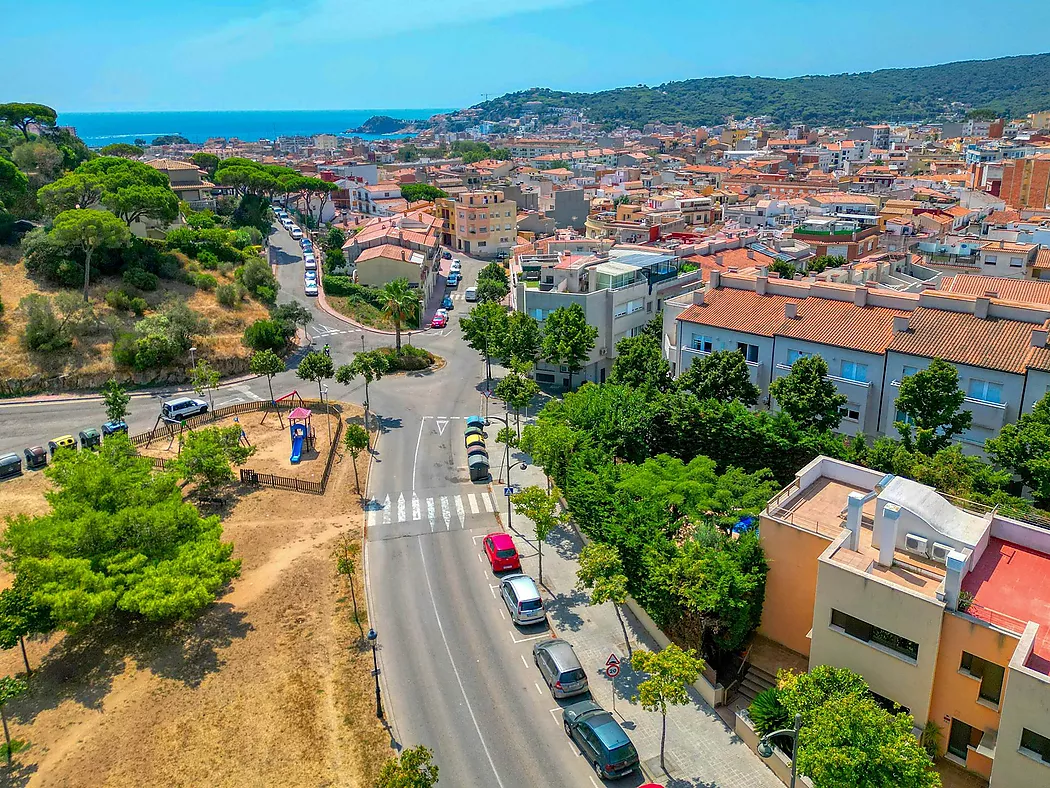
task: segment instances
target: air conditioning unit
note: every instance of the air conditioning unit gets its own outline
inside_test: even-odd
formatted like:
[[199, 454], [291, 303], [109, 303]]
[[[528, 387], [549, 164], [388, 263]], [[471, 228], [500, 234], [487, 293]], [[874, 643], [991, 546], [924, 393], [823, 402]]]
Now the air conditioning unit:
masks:
[[905, 548], [908, 552], [925, 556], [928, 555], [927, 548], [927, 539], [915, 534], [907, 533], [905, 541]]
[[930, 551], [930, 557], [935, 561], [945, 564], [949, 553], [954, 549], [953, 546], [934, 542]]

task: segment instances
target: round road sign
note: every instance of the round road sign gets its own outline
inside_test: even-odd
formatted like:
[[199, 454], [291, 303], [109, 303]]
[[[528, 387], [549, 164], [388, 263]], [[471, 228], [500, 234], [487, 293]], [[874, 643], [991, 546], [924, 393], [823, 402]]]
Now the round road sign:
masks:
[[619, 675], [620, 669], [618, 664], [614, 664], [606, 667], [606, 675], [611, 678], [614, 678]]

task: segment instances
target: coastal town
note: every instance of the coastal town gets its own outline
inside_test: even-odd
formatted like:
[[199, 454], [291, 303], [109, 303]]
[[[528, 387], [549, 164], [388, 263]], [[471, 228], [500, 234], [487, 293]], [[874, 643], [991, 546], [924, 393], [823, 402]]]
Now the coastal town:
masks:
[[47, 104], [0, 103], [0, 513], [4, 520], [0, 606], [0, 702], [10, 785], [604, 786], [1015, 788], [1050, 784], [1050, 103], [1014, 113], [940, 98], [927, 118], [795, 119], [776, 113], [697, 123], [620, 113], [582, 95], [532, 90], [414, 121], [377, 114], [356, 128], [248, 140], [168, 134], [92, 147]]

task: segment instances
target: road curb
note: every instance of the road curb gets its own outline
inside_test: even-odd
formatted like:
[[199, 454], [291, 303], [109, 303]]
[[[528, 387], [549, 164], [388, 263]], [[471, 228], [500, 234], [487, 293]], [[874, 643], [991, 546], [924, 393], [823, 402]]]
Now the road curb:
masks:
[[377, 329], [357, 322], [346, 316], [334, 310], [328, 303], [322, 286], [319, 286], [316, 303], [321, 310], [330, 316], [347, 324], [369, 333], [387, 336], [395, 336], [395, 332]]
[[[103, 400], [103, 396], [99, 394], [81, 394], [57, 395], [43, 394], [38, 396], [16, 399], [0, 399], [0, 408], [6, 405], [47, 404], [61, 404], [73, 402], [94, 402]], [[128, 392], [129, 396], [133, 399], [140, 399], [152, 397], [167, 391], [179, 390], [181, 384], [175, 384], [171, 386], [133, 390]], [[226, 387], [239, 384], [260, 378], [260, 375], [242, 375], [242, 376], [225, 380], [220, 383], [215, 390], [220, 390]], [[190, 385], [189, 381], [184, 385]]]

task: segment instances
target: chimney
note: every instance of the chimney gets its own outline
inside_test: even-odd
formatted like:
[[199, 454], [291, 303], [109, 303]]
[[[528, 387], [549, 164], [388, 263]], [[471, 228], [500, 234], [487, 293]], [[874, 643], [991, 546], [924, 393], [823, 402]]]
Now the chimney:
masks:
[[877, 561], [880, 566], [891, 567], [893, 563], [894, 552], [897, 540], [898, 525], [901, 509], [897, 504], [886, 503], [877, 515], [874, 529], [873, 540], [879, 542], [879, 553]]
[[722, 283], [720, 282], [721, 276], [721, 271], [714, 270], [709, 273], [709, 284], [712, 289], [718, 289]]
[[854, 291], [854, 305], [861, 307], [866, 306], [868, 291], [866, 287], [856, 287]]
[[785, 318], [793, 320], [793, 319], [797, 319], [797, 302], [785, 302]]
[[858, 551], [859, 547], [859, 536], [861, 527], [862, 511], [865, 496], [859, 492], [853, 491], [848, 494], [846, 527], [850, 530], [850, 536], [846, 543], [847, 548], [854, 551]]
[[768, 278], [769, 273], [769, 269], [768, 265], [763, 265], [758, 268], [760, 276], [767, 276]]
[[961, 584], [966, 568], [966, 554], [952, 549], [946, 558], [946, 571], [944, 583], [944, 599], [947, 609], [957, 610], [958, 601], [961, 590]]
[[705, 292], [702, 287], [697, 289], [692, 292], [692, 303], [695, 305], [700, 306], [704, 305], [705, 297]]
[[748, 248], [747, 251], [747, 258], [751, 260], [755, 260], [755, 253], [753, 249]]
[[893, 318], [893, 322], [892, 327], [893, 333], [905, 333], [909, 331], [910, 319], [909, 315], [895, 315]]
[[763, 275], [764, 276], [757, 276], [755, 280], [755, 290], [757, 295], [765, 295], [767, 290], [768, 277]]
[[989, 310], [991, 299], [986, 296], [976, 297], [974, 312], [975, 317], [982, 319], [987, 319], [988, 317]]
[[1033, 329], [1031, 336], [1031, 347], [1044, 348], [1047, 346], [1048, 332], [1046, 329]]
[[724, 256], [721, 254], [717, 254], [715, 257], [715, 263], [720, 266], [723, 265], [724, 260]]

